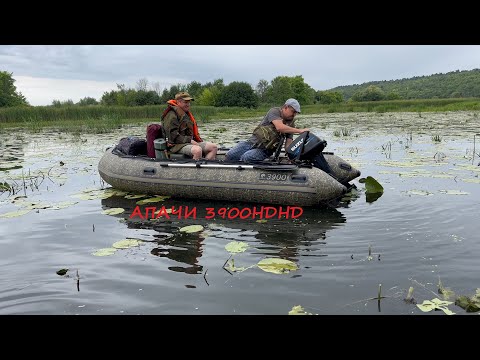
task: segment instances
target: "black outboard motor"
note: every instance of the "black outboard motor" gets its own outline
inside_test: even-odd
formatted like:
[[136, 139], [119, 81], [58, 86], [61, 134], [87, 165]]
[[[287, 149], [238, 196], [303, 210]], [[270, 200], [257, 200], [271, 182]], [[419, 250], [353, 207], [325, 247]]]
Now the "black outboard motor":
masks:
[[311, 161], [312, 165], [324, 171], [329, 174], [331, 174], [331, 169], [322, 152], [327, 144], [326, 140], [321, 139], [315, 135], [309, 132], [304, 132], [293, 141], [286, 149], [287, 156], [292, 160], [306, 160]]

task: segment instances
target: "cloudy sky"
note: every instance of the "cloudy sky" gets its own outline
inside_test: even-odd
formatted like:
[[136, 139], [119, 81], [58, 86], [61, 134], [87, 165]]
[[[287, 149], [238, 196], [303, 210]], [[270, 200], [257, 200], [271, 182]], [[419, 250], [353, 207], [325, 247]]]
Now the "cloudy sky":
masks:
[[99, 100], [104, 92], [117, 89], [116, 84], [123, 84], [134, 89], [139, 79], [147, 79], [150, 84], [158, 83], [162, 89], [178, 83], [185, 84], [196, 80], [202, 84], [223, 78], [225, 84], [235, 81], [249, 82], [254, 88], [261, 79], [270, 81], [277, 76], [291, 76], [302, 75], [306, 83], [316, 90], [327, 90], [336, 86], [358, 84], [370, 81], [389, 80], [480, 68], [480, 45], [187, 45], [0, 45], [0, 70], [12, 73], [17, 88], [27, 99], [31, 105], [50, 105], [54, 99], [63, 101], [70, 99], [76, 102], [87, 96]]

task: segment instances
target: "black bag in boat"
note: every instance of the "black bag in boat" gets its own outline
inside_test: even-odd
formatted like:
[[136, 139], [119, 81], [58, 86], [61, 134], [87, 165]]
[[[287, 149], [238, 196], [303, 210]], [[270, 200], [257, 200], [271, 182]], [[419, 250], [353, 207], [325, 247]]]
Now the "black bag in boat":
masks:
[[147, 143], [145, 139], [141, 139], [137, 137], [132, 136], [122, 138], [116, 146], [115, 149], [126, 155], [147, 155]]

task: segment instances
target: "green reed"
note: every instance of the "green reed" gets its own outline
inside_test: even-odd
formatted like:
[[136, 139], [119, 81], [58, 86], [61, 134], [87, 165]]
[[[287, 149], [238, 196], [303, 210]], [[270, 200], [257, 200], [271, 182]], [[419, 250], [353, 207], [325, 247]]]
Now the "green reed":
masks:
[[[80, 128], [84, 126], [88, 129], [99, 128], [108, 128], [118, 125], [118, 122], [129, 123], [136, 121], [159, 122], [165, 106], [145, 106], [131, 107], [94, 105], [92, 106], [66, 106], [62, 107], [42, 106], [0, 108], [0, 128], [29, 126], [34, 130], [47, 124], [63, 126], [68, 123], [67, 127]], [[418, 112], [420, 117], [422, 112], [456, 111], [466, 110], [474, 112], [480, 110], [480, 99], [473, 98], [465, 99], [426, 99], [362, 102], [348, 102], [337, 104], [326, 104], [302, 105], [302, 115], [326, 113], [370, 112], [374, 113], [395, 112]], [[199, 124], [217, 120], [238, 119], [244, 119], [264, 116], [272, 105], [263, 105], [255, 109], [235, 107], [193, 106], [192, 111]], [[102, 125], [94, 123], [99, 121]]]

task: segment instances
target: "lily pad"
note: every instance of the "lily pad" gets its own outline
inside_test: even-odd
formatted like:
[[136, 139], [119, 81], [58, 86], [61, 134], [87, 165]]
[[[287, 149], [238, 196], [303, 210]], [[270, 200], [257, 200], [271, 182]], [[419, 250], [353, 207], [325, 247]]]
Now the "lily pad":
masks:
[[116, 196], [123, 196], [127, 194], [127, 192], [120, 190], [112, 188], [108, 188], [104, 190], [104, 193], [109, 195]]
[[114, 254], [117, 250], [116, 248], [103, 248], [98, 250], [93, 253], [92, 254], [92, 255], [97, 256], [109, 256]]
[[462, 181], [470, 183], [480, 183], [480, 179], [461, 179]]
[[380, 162], [377, 162], [377, 165], [391, 167], [407, 168], [414, 167], [420, 167], [425, 165], [425, 163], [421, 161], [402, 162], [396, 161], [384, 161]]
[[435, 298], [430, 301], [428, 300], [423, 300], [425, 301], [421, 304], [417, 304], [417, 306], [420, 310], [424, 312], [428, 312], [434, 310], [440, 310], [444, 311], [444, 313], [448, 315], [451, 315], [456, 314], [447, 308], [447, 306], [451, 304], [453, 304], [453, 302], [449, 301], [443, 301], [437, 298]]
[[63, 209], [76, 204], [79, 203], [76, 201], [65, 201], [61, 202], [53, 204], [52, 205], [50, 209], [57, 210]]
[[104, 199], [108, 198], [114, 195], [113, 193], [105, 192], [102, 190], [86, 190], [81, 193], [72, 195], [70, 196], [83, 200], [87, 200]]
[[199, 232], [205, 229], [204, 228], [202, 225], [189, 225], [191, 226], [186, 226], [179, 229], [180, 232], [193, 233], [195, 232]]
[[[170, 208], [166, 209], [164, 209], [164, 213], [170, 214], [172, 213], [172, 209]], [[157, 217], [159, 215], [163, 208], [162, 208], [158, 210], [154, 213]]]
[[468, 195], [471, 193], [467, 192], [458, 190], [439, 190], [440, 193], [451, 195]]
[[109, 215], [114, 215], [123, 213], [126, 210], [122, 208], [109, 208], [111, 209], [107, 209], [103, 211], [102, 210], [102, 214]]
[[5, 213], [0, 215], [0, 218], [10, 218], [22, 216], [30, 212], [31, 210], [29, 209], [25, 209], [27, 210], [21, 210]]
[[293, 306], [291, 310], [289, 311], [288, 315], [314, 315], [311, 313], [306, 312], [304, 308], [300, 305], [295, 305], [297, 306]]
[[410, 195], [414, 195], [429, 196], [434, 195], [434, 194], [428, 191], [424, 190], [419, 190], [413, 189], [406, 192], [406, 193]]
[[249, 245], [248, 244], [244, 242], [232, 241], [225, 246], [225, 249], [230, 253], [238, 253], [245, 252]]
[[454, 176], [449, 174], [445, 174], [441, 173], [443, 174], [432, 174], [431, 178], [454, 178]]
[[376, 193], [383, 193], [384, 189], [383, 187], [377, 180], [370, 176], [368, 176], [365, 180], [365, 186], [366, 192], [371, 194]]
[[50, 204], [36, 203], [31, 203], [26, 206], [25, 205], [25, 209], [31, 210], [42, 209], [46, 209], [51, 208], [51, 206]]
[[298, 266], [293, 262], [288, 260], [277, 258], [266, 258], [258, 262], [258, 267], [264, 271], [277, 274], [283, 274], [288, 273], [292, 271], [298, 270]]
[[372, 193], [366, 192], [366, 202], [371, 203], [372, 203], [379, 199], [379, 198], [384, 194], [380, 192], [378, 193]]
[[127, 194], [129, 195], [125, 195], [124, 198], [129, 199], [136, 199], [148, 196], [144, 194]]
[[166, 196], [158, 196], [156, 197], [150, 198], [137, 201], [136, 204], [141, 205], [149, 203], [153, 203], [163, 201], [168, 198], [170, 197]]
[[127, 239], [119, 241], [118, 241], [112, 244], [113, 248], [120, 249], [126, 249], [131, 247], [140, 246], [138, 245], [142, 242], [140, 240], [132, 239]]

